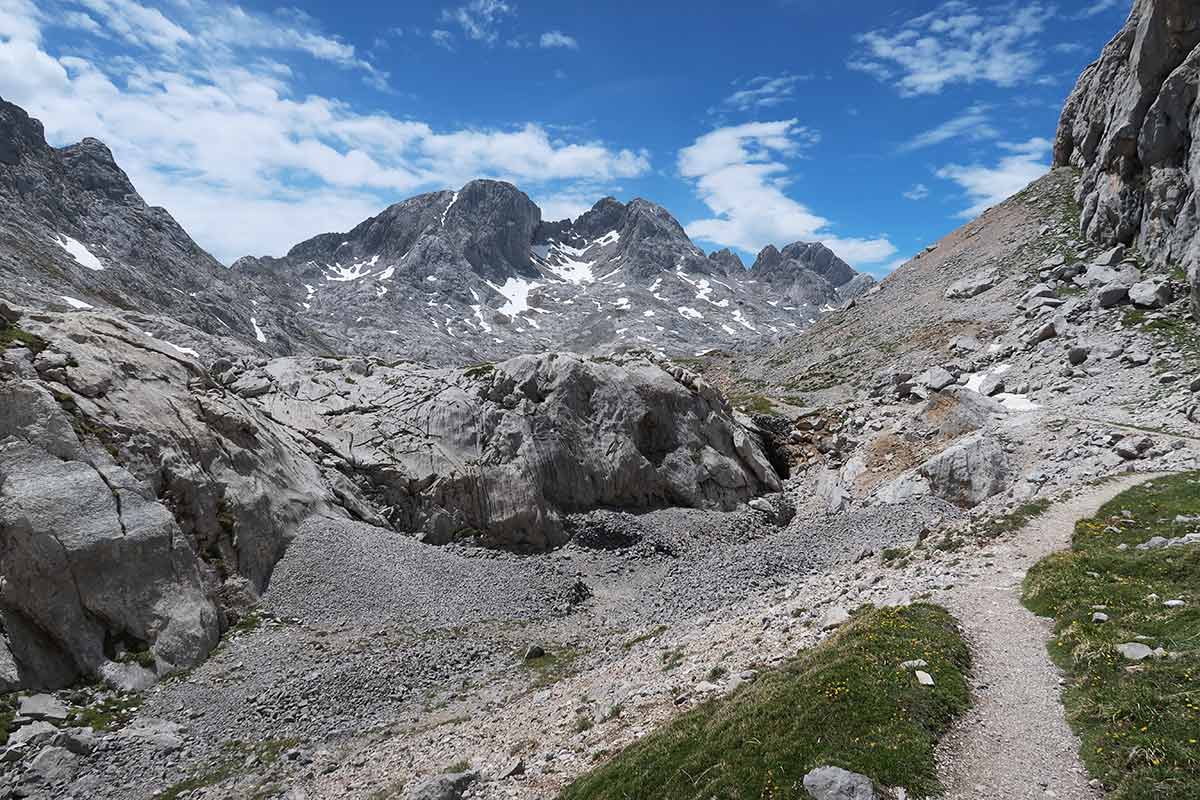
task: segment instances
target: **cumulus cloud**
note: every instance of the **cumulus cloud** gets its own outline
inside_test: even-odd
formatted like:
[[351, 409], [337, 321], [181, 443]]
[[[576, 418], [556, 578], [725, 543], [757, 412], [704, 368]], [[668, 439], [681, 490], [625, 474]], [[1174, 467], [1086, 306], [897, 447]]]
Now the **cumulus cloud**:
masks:
[[896, 252], [895, 246], [884, 237], [870, 239], [838, 237], [830, 230], [832, 222], [816, 214], [786, 194], [788, 168], [783, 159], [797, 156], [820, 141], [819, 134], [791, 120], [750, 123], [717, 129], [700, 137], [677, 155], [680, 174], [694, 182], [698, 196], [714, 215], [710, 218], [698, 220], [687, 226], [687, 233], [695, 239], [754, 252], [771, 243], [782, 245], [798, 240], [821, 241], [851, 263], [870, 263], [883, 261]]
[[779, 105], [793, 98], [798, 84], [812, 79], [810, 75], [785, 74], [777, 76], [758, 76], [746, 82], [744, 86], [731, 94], [722, 101], [722, 107], [743, 112], [774, 107]]
[[5, 16], [0, 31], [0, 95], [23, 106], [44, 122], [49, 140], [60, 145], [89, 135], [104, 139], [149, 202], [167, 207], [203, 246], [225, 261], [247, 254], [280, 253], [299, 240], [323, 231], [349, 227], [388, 203], [417, 191], [454, 187], [480, 176], [508, 179], [548, 195], [568, 191], [579, 181], [593, 186], [645, 173], [650, 167], [646, 152], [612, 148], [606, 143], [553, 136], [535, 123], [503, 128], [440, 130], [424, 122], [362, 111], [338, 99], [302, 92], [288, 61], [299, 55], [347, 65], [359, 56], [297, 17], [280, 18], [278, 31], [269, 31], [260, 17], [235, 34], [226, 27], [247, 11], [211, 3], [203, 21], [181, 16], [167, 21], [188, 35], [154, 39], [145, 33], [131, 33], [141, 44], [134, 45], [98, 14], [99, 34], [141, 49], [136, 59], [109, 58], [102, 61], [49, 51], [40, 41], [44, 21], [33, 7], [16, 0], [0, 0], [10, 10], [22, 8], [21, 17]]
[[847, 63], [848, 67], [895, 85], [904, 96], [936, 94], [952, 84], [992, 83], [999, 86], [1010, 87], [1035, 78], [1041, 65], [1037, 38], [1055, 11], [1037, 2], [1022, 6], [1003, 4], [980, 6], [961, 0], [949, 0], [934, 10], [891, 29], [877, 29], [857, 36], [859, 49]]
[[907, 199], [915, 201], [919, 201], [929, 197], [930, 191], [926, 185], [922, 183], [918, 183], [911, 189], [903, 193], [903, 196]]
[[1019, 143], [1001, 143], [1000, 147], [1005, 153], [994, 167], [979, 164], [967, 165], [947, 165], [937, 171], [938, 177], [955, 182], [963, 189], [972, 205], [960, 212], [959, 216], [968, 218], [976, 216], [1025, 188], [1030, 183], [1045, 174], [1049, 167], [1048, 157], [1052, 148], [1051, 142], [1044, 138], [1038, 137]]
[[554, 30], [542, 34], [539, 41], [540, 47], [546, 49], [560, 48], [571, 49], [578, 49], [579, 45], [576, 39], [558, 30]]
[[942, 143], [949, 140], [965, 137], [974, 140], [994, 139], [999, 133], [990, 125], [987, 106], [976, 105], [970, 107], [958, 115], [933, 128], [923, 131], [902, 144], [898, 149], [902, 152], [910, 152]]

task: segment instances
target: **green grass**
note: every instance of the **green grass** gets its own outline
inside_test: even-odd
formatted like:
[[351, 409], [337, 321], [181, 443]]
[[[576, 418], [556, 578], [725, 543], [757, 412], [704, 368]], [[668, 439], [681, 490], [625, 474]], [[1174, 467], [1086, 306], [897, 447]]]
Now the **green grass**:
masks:
[[120, 692], [95, 703], [72, 708], [68, 721], [72, 726], [91, 727], [97, 731], [113, 731], [122, 728], [134, 718], [140, 705], [140, 700], [137, 694]]
[[464, 371], [464, 376], [468, 378], [481, 378], [492, 374], [495, 370], [495, 364], [488, 362], [481, 362], [467, 367]]
[[[249, 756], [256, 756], [260, 764], [268, 766], [277, 761], [284, 751], [297, 745], [298, 740], [291, 738], [265, 740], [253, 745], [248, 745], [239, 740], [228, 741], [222, 747], [222, 757], [207, 770], [172, 785], [158, 795], [159, 800], [178, 800], [195, 791], [215, 786], [239, 775], [244, 771], [243, 764]], [[260, 785], [253, 788], [247, 797], [262, 797], [266, 786]]]
[[668, 630], [668, 626], [664, 625], [658, 625], [646, 632], [623, 643], [622, 647], [626, 650], [630, 650], [637, 645], [650, 640], [656, 638], [664, 633]]
[[[801, 778], [814, 767], [829, 764], [866, 774], [882, 785], [901, 786], [920, 797], [939, 791], [933, 750], [940, 735], [969, 704], [965, 676], [970, 654], [951, 615], [936, 606], [920, 604], [898, 609], [864, 608], [832, 638], [744, 685], [728, 697], [713, 699], [682, 715], [568, 786], [560, 800], [651, 798], [658, 800], [743, 800], [807, 798]], [[920, 688], [911, 672], [898, 667], [903, 661], [925, 659], [937, 686]]]
[[770, 399], [763, 395], [759, 394], [732, 394], [728, 397], [730, 404], [749, 413], [770, 414], [774, 412], [774, 404]]
[[522, 667], [532, 673], [531, 688], [537, 689], [547, 687], [578, 673], [577, 661], [582, 655], [582, 651], [568, 647], [549, 652], [539, 658], [521, 661]]
[[27, 332], [16, 326], [11, 326], [4, 328], [0, 328], [0, 350], [18, 347], [25, 347], [35, 354], [42, 352], [48, 346], [46, 341], [40, 337]]
[[[1050, 654], [1069, 677], [1063, 697], [1069, 720], [1081, 739], [1081, 755], [1090, 772], [1107, 786], [1110, 800], [1196, 800], [1200, 780], [1200, 546], [1139, 552], [1135, 547], [1153, 536], [1176, 537], [1197, 526], [1174, 523], [1176, 516], [1200, 516], [1200, 472], [1160, 478], [1124, 492], [1102, 508], [1094, 518], [1077, 523], [1071, 550], [1047, 557], [1030, 571], [1025, 584], [1025, 603], [1033, 612], [1055, 618], [1055, 637], [1049, 645]], [[1181, 654], [1175, 659], [1151, 659], [1135, 664], [1123, 660], [1114, 647], [1140, 637], [1147, 637], [1145, 644]], [[1100, 624], [1091, 621], [1095, 606], [1102, 606], [1110, 621]], [[1183, 599], [1188, 605], [1175, 609], [1164, 608], [1163, 600]]]
[[1034, 519], [1044, 514], [1053, 505], [1049, 499], [1042, 498], [1022, 505], [1008, 514], [992, 518], [983, 524], [980, 534], [985, 538], [993, 538], [1020, 530]]

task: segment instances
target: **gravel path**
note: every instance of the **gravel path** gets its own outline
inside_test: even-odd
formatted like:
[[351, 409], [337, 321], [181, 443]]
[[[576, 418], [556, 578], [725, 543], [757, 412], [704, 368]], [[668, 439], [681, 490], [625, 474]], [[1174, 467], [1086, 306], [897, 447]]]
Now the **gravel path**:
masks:
[[1069, 547], [1075, 521], [1095, 515], [1098, 508], [1124, 490], [1155, 477], [1141, 473], [1092, 488], [1056, 506], [1021, 530], [1007, 547], [997, 548], [991, 575], [947, 595], [946, 604], [961, 621], [973, 650], [975, 699], [970, 712], [943, 741], [939, 754], [946, 800], [1057, 798], [1061, 800], [1093, 800], [1102, 793], [1091, 787], [1078, 755], [1079, 741], [1068, 726], [1060, 700], [1059, 672], [1047, 656], [1046, 643], [1052, 632], [1049, 622], [1030, 613], [1020, 602], [1022, 581], [1027, 570], [1048, 554]]

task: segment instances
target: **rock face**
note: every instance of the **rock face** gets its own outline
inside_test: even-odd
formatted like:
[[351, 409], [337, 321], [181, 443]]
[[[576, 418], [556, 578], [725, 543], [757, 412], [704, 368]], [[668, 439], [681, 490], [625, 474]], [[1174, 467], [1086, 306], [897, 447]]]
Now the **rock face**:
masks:
[[1099, 60], [1085, 70], [1063, 111], [1055, 143], [1054, 165], [1073, 166], [1083, 171], [1077, 195], [1082, 207], [1081, 226], [1087, 238], [1103, 244], [1134, 244], [1157, 264], [1186, 268], [1191, 276], [1196, 313], [1200, 315], [1200, 202], [1196, 192], [1200, 174], [1200, 149], [1193, 144], [1200, 135], [1200, 114], [1196, 114], [1196, 99], [1200, 81], [1200, 20], [1192, 0], [1137, 0], [1126, 25], [1104, 49]]
[[396, 529], [417, 532], [428, 542], [445, 543], [464, 536], [521, 551], [541, 551], [566, 541], [560, 514], [601, 507], [642, 508], [669, 505], [730, 509], [762, 492], [779, 489], [779, 481], [757, 440], [734, 420], [719, 394], [677, 366], [671, 374], [651, 362], [633, 359], [619, 365], [551, 352], [457, 371], [361, 362], [341, 363], [310, 359], [279, 359], [254, 372], [251, 381], [265, 380], [272, 388], [251, 401], [266, 413], [350, 467], [352, 476]]
[[0, 688], [64, 686], [82, 676], [100, 676], [119, 686], [142, 688], [161, 675], [193, 665], [212, 649], [224, 625], [266, 587], [276, 563], [303, 520], [318, 514], [353, 518], [439, 544], [466, 537], [494, 547], [538, 552], [566, 541], [561, 515], [600, 507], [637, 509], [668, 505], [728, 509], [781, 486], [755, 431], [738, 421], [717, 392], [684, 370], [630, 357], [620, 363], [554, 353], [455, 371], [361, 359], [219, 360], [206, 370], [193, 357], [123, 321], [97, 313], [20, 313], [4, 305], [3, 326], [20, 325], [26, 345], [6, 350], [0, 367]]

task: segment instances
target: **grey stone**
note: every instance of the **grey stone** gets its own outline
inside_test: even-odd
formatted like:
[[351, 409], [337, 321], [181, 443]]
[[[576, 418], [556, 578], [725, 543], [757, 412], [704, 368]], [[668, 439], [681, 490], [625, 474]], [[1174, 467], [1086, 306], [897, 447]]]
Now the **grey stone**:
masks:
[[69, 714], [69, 709], [61, 700], [50, 694], [41, 693], [20, 698], [18, 705], [18, 714], [33, 720], [43, 720], [51, 722], [60, 722], [66, 720]]
[[915, 676], [919, 684], [923, 686], [934, 686], [935, 682], [932, 676], [927, 672], [920, 670], [915, 671]]
[[817, 627], [821, 630], [827, 630], [842, 626], [850, 620], [850, 614], [846, 608], [839, 606], [832, 606], [825, 611], [818, 620]]
[[1144, 308], [1156, 309], [1161, 308], [1168, 304], [1172, 299], [1169, 287], [1162, 281], [1151, 280], [1137, 283], [1129, 288], [1129, 298], [1133, 305]]
[[839, 767], [823, 766], [812, 770], [803, 777], [804, 788], [814, 800], [878, 800], [872, 781], [866, 776], [848, 771]]
[[183, 745], [183, 729], [181, 725], [166, 720], [149, 718], [140, 718], [118, 731], [117, 738], [146, 745], [158, 750], [173, 752], [180, 749]]
[[463, 797], [464, 793], [479, 777], [479, 773], [473, 770], [464, 772], [439, 775], [424, 780], [414, 785], [408, 794], [408, 800], [459, 800]]
[[1120, 655], [1127, 660], [1134, 661], [1141, 661], [1154, 655], [1154, 651], [1148, 646], [1139, 642], [1131, 642], [1117, 645], [1117, 650]]
[[981, 433], [976, 433], [949, 447], [920, 466], [918, 471], [928, 482], [930, 491], [936, 496], [964, 507], [972, 507], [1008, 488], [1013, 479], [1012, 466], [1001, 445], [995, 438]]
[[1006, 386], [1004, 379], [1002, 377], [994, 375], [988, 375], [980, 384], [979, 389], [979, 393], [987, 397], [993, 396], [1005, 392]]
[[1129, 286], [1125, 284], [1112, 282], [1114, 283], [1108, 283], [1101, 287], [1097, 294], [1097, 301], [1100, 307], [1105, 309], [1114, 307], [1128, 301]]
[[945, 299], [968, 299], [976, 296], [994, 287], [998, 279], [998, 273], [993, 270], [971, 275], [958, 280], [951, 284], [944, 293]]
[[9, 735], [9, 745], [23, 744], [36, 745], [47, 742], [58, 733], [58, 728], [50, 723], [42, 721], [35, 721], [18, 728]]
[[957, 382], [952, 373], [941, 367], [934, 367], [925, 371], [922, 375], [917, 378], [917, 382], [925, 386], [934, 391], [940, 391]]
[[65, 748], [51, 746], [43, 749], [36, 755], [30, 764], [30, 770], [52, 786], [65, 783], [73, 778], [78, 768], [78, 756]]

